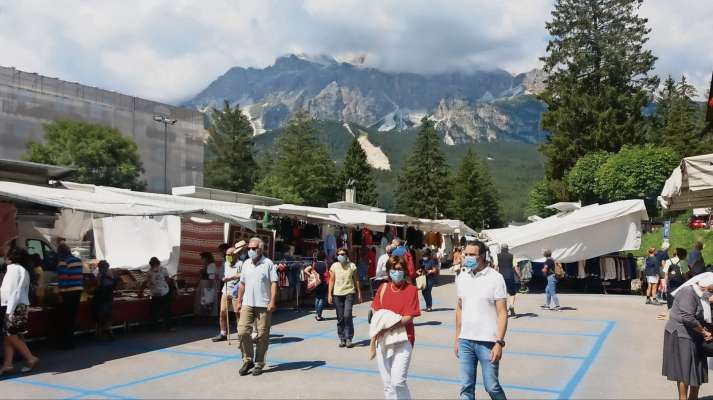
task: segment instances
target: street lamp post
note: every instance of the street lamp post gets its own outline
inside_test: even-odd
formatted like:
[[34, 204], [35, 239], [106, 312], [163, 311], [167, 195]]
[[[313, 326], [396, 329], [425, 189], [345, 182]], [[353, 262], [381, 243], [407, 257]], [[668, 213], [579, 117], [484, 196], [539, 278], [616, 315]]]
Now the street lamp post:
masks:
[[167, 127], [170, 123], [170, 125], [174, 125], [177, 121], [176, 119], [170, 119], [163, 115], [154, 115], [152, 119], [156, 122], [164, 124], [164, 193], [168, 194], [167, 171]]

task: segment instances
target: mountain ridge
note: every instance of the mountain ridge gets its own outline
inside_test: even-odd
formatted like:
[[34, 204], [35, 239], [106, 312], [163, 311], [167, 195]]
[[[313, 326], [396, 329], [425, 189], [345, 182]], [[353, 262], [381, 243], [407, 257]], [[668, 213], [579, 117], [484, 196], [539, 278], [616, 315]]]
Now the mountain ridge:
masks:
[[546, 135], [539, 127], [539, 115], [545, 109], [534, 95], [542, 89], [543, 73], [537, 69], [514, 75], [502, 69], [447, 72], [425, 75], [408, 72], [386, 72], [369, 66], [349, 63], [324, 55], [311, 56], [291, 54], [277, 58], [274, 64], [263, 69], [232, 67], [184, 105], [201, 109], [218, 105], [227, 99], [231, 104], [240, 104], [250, 116], [256, 135], [282, 127], [296, 110], [304, 109], [317, 119], [341, 121], [375, 128], [381, 132], [399, 131], [418, 125], [423, 115], [436, 119], [436, 126], [446, 144], [471, 143], [482, 141], [513, 140], [528, 143], [540, 143]]

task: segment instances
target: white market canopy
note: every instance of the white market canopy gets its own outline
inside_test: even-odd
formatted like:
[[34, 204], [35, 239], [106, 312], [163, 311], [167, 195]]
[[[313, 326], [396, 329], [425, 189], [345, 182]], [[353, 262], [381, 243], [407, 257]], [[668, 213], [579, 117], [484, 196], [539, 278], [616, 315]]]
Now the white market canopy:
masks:
[[101, 216], [160, 216], [164, 215], [187, 216], [201, 216], [218, 219], [238, 224], [253, 230], [255, 229], [255, 221], [251, 219], [252, 206], [247, 205], [150, 193], [138, 192], [122, 189], [64, 182], [61, 184], [66, 188], [57, 188], [40, 186], [4, 181], [0, 181], [0, 199], [37, 204], [56, 208], [87, 212]]
[[620, 201], [601, 205], [597, 204], [583, 207], [569, 212], [564, 212], [521, 226], [483, 231], [490, 245], [497, 247], [503, 244], [508, 244], [511, 253], [517, 257], [534, 261], [544, 261], [543, 250], [550, 249], [554, 259], [563, 262], [575, 262], [619, 251], [638, 250], [641, 244], [641, 221], [649, 219], [643, 200]]
[[663, 208], [671, 210], [684, 210], [698, 208], [706, 208], [713, 207], [713, 154], [709, 154], [684, 158], [665, 183], [664, 187], [658, 199], [659, 203]]

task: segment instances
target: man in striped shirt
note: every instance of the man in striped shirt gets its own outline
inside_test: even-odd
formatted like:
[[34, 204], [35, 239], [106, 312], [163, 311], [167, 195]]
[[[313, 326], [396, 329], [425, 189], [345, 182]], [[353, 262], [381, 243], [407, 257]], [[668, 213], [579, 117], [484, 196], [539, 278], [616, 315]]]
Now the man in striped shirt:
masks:
[[83, 282], [83, 265], [80, 259], [72, 255], [69, 247], [65, 244], [60, 244], [57, 249], [59, 262], [57, 268], [59, 292], [62, 300], [58, 307], [58, 341], [57, 346], [63, 349], [70, 349], [74, 347], [74, 342], [73, 338], [75, 329], [76, 317], [84, 287]]

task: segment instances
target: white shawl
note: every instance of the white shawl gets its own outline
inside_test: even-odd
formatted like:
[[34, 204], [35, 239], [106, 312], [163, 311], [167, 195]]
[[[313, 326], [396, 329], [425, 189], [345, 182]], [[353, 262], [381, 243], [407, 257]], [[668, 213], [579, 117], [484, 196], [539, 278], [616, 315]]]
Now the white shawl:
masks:
[[706, 272], [695, 276], [687, 281], [670, 294], [675, 297], [681, 289], [687, 286], [693, 286], [695, 292], [700, 299], [704, 314], [704, 320], [708, 323], [712, 323], [713, 319], [711, 309], [711, 305], [709, 300], [703, 296], [704, 292], [701, 287], [707, 287], [713, 285], [713, 272]]

